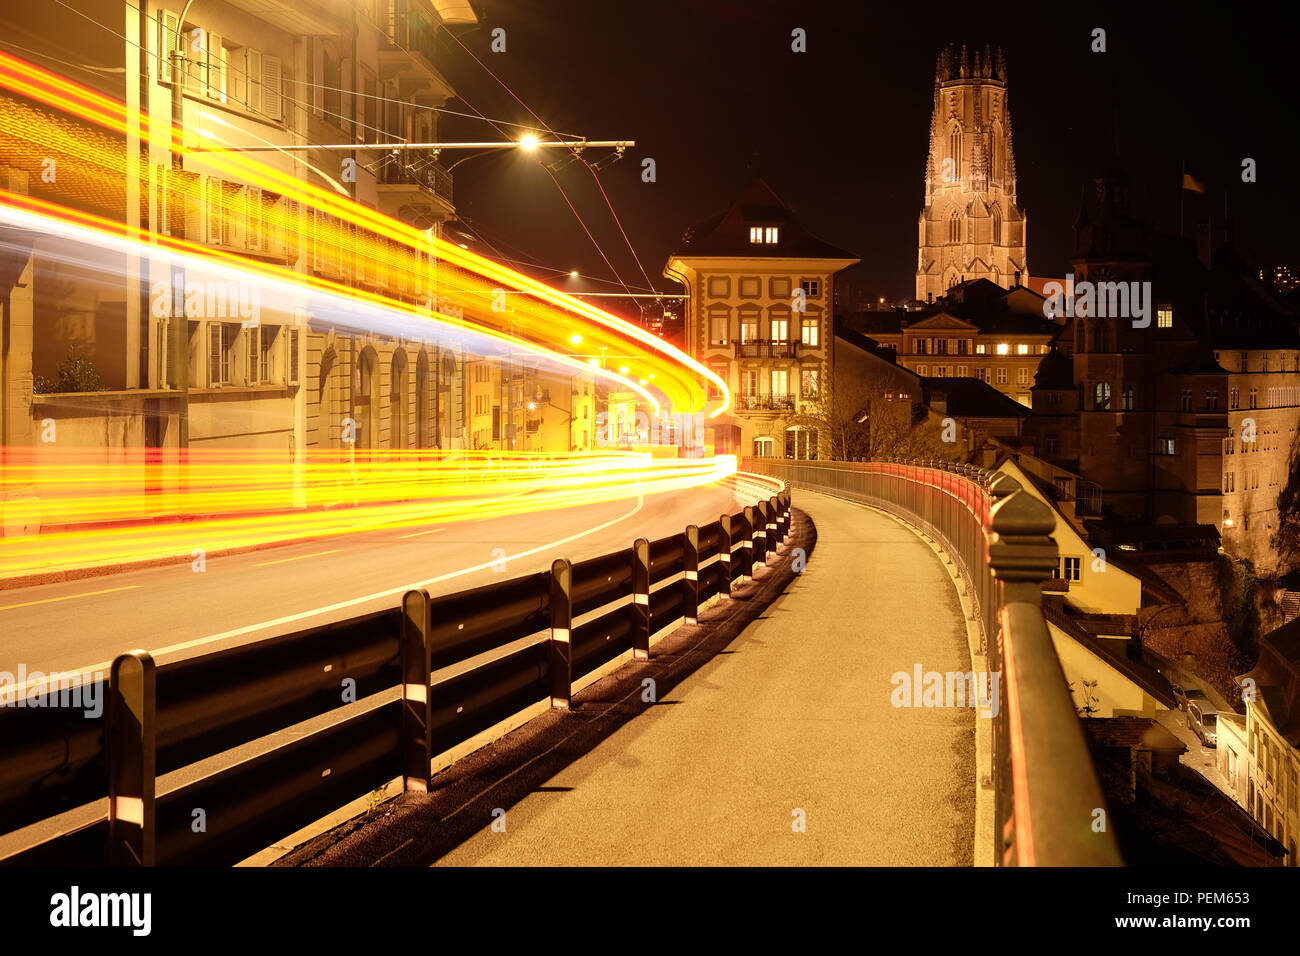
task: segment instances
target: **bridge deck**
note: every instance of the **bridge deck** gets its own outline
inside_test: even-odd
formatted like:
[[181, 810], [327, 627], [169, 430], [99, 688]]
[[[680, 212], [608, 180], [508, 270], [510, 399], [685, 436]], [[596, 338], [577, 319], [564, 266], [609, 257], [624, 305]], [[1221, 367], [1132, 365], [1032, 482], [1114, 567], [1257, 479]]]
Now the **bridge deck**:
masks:
[[[486, 826], [438, 861], [448, 865], [676, 864], [795, 865], [813, 864], [968, 865], [973, 861], [975, 751], [973, 710], [893, 707], [891, 676], [898, 671], [967, 671], [970, 667], [962, 611], [950, 580], [937, 556], [910, 531], [876, 512], [833, 498], [800, 491], [796, 503], [817, 525], [817, 542], [803, 575], [720, 654], [675, 686], [658, 705], [632, 720], [508, 809], [504, 833]], [[794, 832], [795, 810], [806, 813], [806, 832]]]

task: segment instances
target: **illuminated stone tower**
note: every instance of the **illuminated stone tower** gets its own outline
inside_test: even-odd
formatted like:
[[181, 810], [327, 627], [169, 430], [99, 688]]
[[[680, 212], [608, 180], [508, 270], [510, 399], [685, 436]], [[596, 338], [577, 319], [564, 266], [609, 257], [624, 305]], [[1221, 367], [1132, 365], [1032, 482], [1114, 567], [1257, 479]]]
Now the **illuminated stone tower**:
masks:
[[933, 109], [925, 184], [925, 205], [919, 216], [919, 249], [915, 296], [923, 302], [943, 295], [955, 282], [984, 277], [1008, 289], [1028, 277], [1026, 261], [1026, 216], [1016, 200], [1016, 178], [1006, 86], [1006, 67], [1000, 48], [994, 57], [986, 44], [982, 58], [977, 50], [972, 67], [964, 44], [958, 54], [951, 45], [940, 54], [936, 66]]

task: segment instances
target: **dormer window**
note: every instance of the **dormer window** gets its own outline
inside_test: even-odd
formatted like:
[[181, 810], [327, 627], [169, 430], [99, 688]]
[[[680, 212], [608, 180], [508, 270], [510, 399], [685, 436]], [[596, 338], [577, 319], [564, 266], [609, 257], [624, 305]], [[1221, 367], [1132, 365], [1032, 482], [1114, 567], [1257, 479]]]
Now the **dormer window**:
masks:
[[779, 241], [779, 226], [751, 226], [749, 230], [750, 240], [751, 244], [777, 244]]

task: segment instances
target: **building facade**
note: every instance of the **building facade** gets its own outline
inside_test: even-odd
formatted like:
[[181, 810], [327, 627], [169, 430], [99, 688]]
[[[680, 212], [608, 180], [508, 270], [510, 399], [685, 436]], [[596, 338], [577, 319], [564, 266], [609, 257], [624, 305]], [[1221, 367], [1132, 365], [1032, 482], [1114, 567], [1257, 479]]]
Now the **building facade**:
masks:
[[[755, 178], [725, 211], [686, 231], [679, 253], [671, 255], [663, 274], [685, 286], [689, 297], [685, 314], [685, 350], [725, 381], [731, 392], [731, 406], [711, 422], [713, 443], [720, 453], [797, 458], [820, 458], [825, 437], [805, 425], [792, 423], [810, 403], [825, 402], [834, 358], [833, 289], [836, 274], [859, 260], [808, 233], [792, 211], [763, 180]], [[723, 396], [712, 391], [706, 414], [717, 409]]]
[[933, 106], [926, 168], [924, 205], [918, 220], [919, 244], [915, 299], [931, 303], [958, 282], [982, 277], [1007, 289], [1019, 285], [1028, 272], [1026, 257], [1027, 223], [1024, 211], [1018, 203], [1005, 63], [1000, 48], [994, 56], [986, 45], [982, 57], [977, 49], [972, 65], [964, 44], [958, 53], [951, 45], [942, 52], [936, 65]]

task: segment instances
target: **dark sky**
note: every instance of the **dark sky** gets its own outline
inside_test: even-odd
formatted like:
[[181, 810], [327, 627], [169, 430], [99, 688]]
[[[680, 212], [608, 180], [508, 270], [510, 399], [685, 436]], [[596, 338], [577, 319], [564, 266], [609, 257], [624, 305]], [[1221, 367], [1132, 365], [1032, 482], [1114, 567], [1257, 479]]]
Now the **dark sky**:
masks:
[[[1006, 56], [1020, 202], [1028, 214], [1030, 272], [1035, 275], [1064, 275], [1082, 184], [1115, 161], [1117, 120], [1120, 161], [1131, 177], [1135, 205], [1161, 229], [1178, 232], [1182, 162], [1208, 184], [1207, 196], [1187, 195], [1187, 225], [1210, 214], [1222, 220], [1225, 192], [1237, 222], [1238, 248], [1250, 261], [1300, 263], [1296, 58], [1300, 55], [1279, 10], [1260, 4], [962, 4], [949, 15], [932, 3], [823, 2], [489, 0], [479, 3], [481, 26], [460, 39], [555, 130], [603, 139], [636, 139], [637, 147], [601, 172], [601, 180], [654, 287], [679, 292], [660, 272], [687, 226], [723, 209], [754, 170], [760, 172], [815, 233], [862, 258], [853, 277], [864, 293], [898, 299], [912, 294], [936, 55], [947, 41], [1001, 45]], [[456, 170], [456, 204], [467, 220], [507, 255], [609, 279], [613, 277], [538, 159], [512, 153], [471, 160]], [[638, 288], [646, 283], [589, 172], [572, 163], [555, 175], [624, 280]], [[463, 51], [444, 38], [444, 72], [471, 107], [494, 118], [531, 123], [528, 113]], [[443, 140], [497, 138], [486, 124], [452, 117], [443, 119]], [[1258, 183], [1240, 182], [1242, 158], [1258, 161]], [[618, 286], [558, 278], [560, 287], [616, 290]], [[1107, 53], [1090, 52], [1092, 28], [1106, 29]], [[507, 52], [492, 54], [490, 30], [506, 29]], [[656, 159], [657, 183], [641, 182], [641, 159]], [[808, 52], [791, 52], [791, 30], [806, 29]]]

